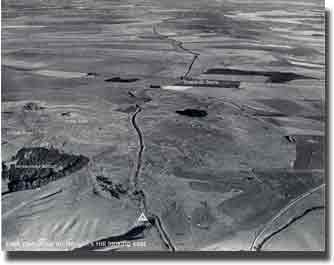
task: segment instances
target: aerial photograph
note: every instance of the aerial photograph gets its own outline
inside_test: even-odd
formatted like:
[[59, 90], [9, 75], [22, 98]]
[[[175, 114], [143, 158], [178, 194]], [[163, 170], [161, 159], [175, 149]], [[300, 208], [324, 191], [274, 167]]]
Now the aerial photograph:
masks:
[[19, 0], [3, 0], [1, 14], [1, 176], [2, 234], [1, 245], [3, 251], [67, 251], [81, 253], [101, 251], [112, 254], [120, 252], [274, 252], [325, 252], [327, 248], [326, 203], [327, 162], [326, 129], [327, 120], [326, 77], [326, 17], [324, 0]]

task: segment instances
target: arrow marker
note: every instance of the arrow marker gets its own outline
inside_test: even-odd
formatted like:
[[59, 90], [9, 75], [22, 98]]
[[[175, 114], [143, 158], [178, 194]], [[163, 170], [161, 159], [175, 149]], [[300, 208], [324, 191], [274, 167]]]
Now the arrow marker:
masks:
[[149, 221], [145, 215], [146, 214], [142, 213], [141, 214], [138, 219], [137, 221], [140, 222], [148, 222]]

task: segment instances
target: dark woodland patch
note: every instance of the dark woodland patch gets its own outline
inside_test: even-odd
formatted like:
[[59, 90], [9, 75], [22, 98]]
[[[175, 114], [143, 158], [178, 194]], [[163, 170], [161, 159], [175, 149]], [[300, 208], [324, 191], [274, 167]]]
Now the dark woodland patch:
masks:
[[276, 83], [283, 83], [299, 79], [316, 79], [314, 78], [305, 76], [290, 72], [283, 72], [265, 71], [243, 70], [234, 69], [222, 68], [211, 68], [213, 69], [209, 69], [204, 73], [206, 74], [227, 75], [237, 75], [264, 76], [268, 77], [267, 82]]
[[81, 155], [75, 155], [62, 153], [56, 149], [52, 148], [49, 149], [41, 147], [34, 147], [30, 148], [21, 148], [14, 157], [12, 157], [11, 161], [3, 163], [2, 178], [4, 179], [8, 179], [8, 186], [9, 192], [13, 192], [22, 190], [33, 189], [43, 186], [51, 182], [68, 175], [83, 168], [88, 163], [89, 159]]
[[193, 109], [186, 109], [182, 110], [178, 110], [175, 112], [181, 115], [192, 117], [203, 117], [207, 116], [207, 112], [205, 110]]
[[138, 78], [126, 78], [116, 77], [112, 77], [114, 78], [110, 78], [103, 80], [106, 82], [113, 82], [124, 83], [128, 83], [135, 82], [139, 80]]

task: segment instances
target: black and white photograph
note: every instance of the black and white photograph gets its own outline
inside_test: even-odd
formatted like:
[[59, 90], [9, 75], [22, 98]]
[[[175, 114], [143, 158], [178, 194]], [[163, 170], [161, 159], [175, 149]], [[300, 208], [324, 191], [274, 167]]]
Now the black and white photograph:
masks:
[[325, 253], [327, 249], [327, 128], [326, 17], [325, 0], [3, 0], [1, 14], [1, 195], [2, 251], [63, 251], [76, 253], [99, 252], [113, 254], [129, 252], [191, 252], [282, 253], [282, 257], [290, 252]]

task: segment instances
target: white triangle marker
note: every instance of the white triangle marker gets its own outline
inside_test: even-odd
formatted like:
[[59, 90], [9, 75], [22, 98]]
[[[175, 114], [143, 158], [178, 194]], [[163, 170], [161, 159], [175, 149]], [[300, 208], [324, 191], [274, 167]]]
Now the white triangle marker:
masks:
[[145, 215], [146, 214], [142, 213], [141, 214], [138, 219], [137, 221], [140, 222], [148, 222], [149, 221]]

